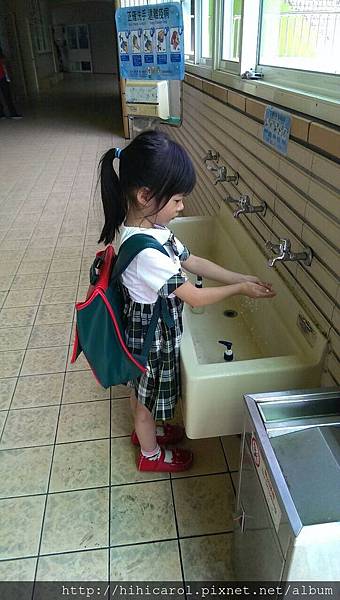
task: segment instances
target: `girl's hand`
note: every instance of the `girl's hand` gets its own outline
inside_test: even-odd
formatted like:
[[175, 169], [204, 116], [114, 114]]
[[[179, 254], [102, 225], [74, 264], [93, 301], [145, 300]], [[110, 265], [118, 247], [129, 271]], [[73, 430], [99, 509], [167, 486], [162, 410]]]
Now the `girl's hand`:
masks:
[[243, 281], [254, 283], [255, 283], [261, 286], [269, 289], [272, 290], [272, 284], [268, 282], [262, 282], [258, 277], [249, 275], [245, 275]]
[[241, 284], [242, 288], [242, 295], [252, 298], [256, 299], [261, 298], [272, 298], [276, 296], [276, 292], [272, 289], [271, 285], [265, 284], [261, 282], [257, 283], [257, 282], [246, 281]]

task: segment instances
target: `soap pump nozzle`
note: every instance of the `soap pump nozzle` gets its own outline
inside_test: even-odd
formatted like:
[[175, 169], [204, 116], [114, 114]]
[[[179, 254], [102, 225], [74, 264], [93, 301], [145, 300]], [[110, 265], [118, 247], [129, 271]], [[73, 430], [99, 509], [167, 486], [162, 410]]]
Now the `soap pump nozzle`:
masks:
[[234, 358], [232, 346], [232, 342], [225, 340], [219, 340], [219, 343], [225, 346], [224, 355], [224, 360], [228, 362], [234, 361], [233, 360]]

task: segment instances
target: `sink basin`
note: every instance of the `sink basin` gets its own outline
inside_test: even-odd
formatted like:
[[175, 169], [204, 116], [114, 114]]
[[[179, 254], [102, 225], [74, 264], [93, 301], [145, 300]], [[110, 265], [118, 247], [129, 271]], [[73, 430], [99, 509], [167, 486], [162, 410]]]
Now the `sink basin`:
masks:
[[[184, 331], [181, 349], [182, 408], [186, 432], [189, 438], [200, 438], [241, 433], [243, 424], [243, 394], [268, 391], [318, 387], [320, 383], [326, 340], [311, 321], [279, 274], [279, 269], [268, 269], [266, 256], [250, 237], [241, 223], [233, 219], [228, 208], [224, 206], [216, 217], [183, 217], [173, 220], [170, 227], [181, 241], [186, 244], [192, 253], [209, 259], [233, 271], [256, 275], [265, 281], [271, 281], [278, 295], [274, 300], [254, 300], [242, 297], [235, 297], [213, 305], [205, 307], [203, 314], [194, 314], [187, 305], [183, 314]], [[218, 340], [229, 340], [233, 342], [234, 362], [225, 362], [223, 354], [224, 348]], [[312, 335], [307, 333], [299, 325], [305, 318], [312, 327]], [[214, 282], [204, 281], [204, 285], [219, 285]], [[193, 282], [195, 277], [188, 274]]]

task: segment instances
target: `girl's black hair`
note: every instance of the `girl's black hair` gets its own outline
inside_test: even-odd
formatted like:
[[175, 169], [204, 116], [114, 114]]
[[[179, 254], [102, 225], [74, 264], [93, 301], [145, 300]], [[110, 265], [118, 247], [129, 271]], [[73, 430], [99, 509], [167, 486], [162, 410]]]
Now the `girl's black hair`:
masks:
[[119, 165], [119, 178], [113, 168], [113, 161], [116, 156], [116, 148], [111, 149], [104, 154], [100, 162], [101, 195], [104, 209], [105, 223], [98, 242], [111, 243], [128, 213], [129, 203], [134, 201], [137, 190], [144, 187], [150, 189], [151, 197], [155, 199], [158, 211], [165, 206], [172, 196], [180, 194], [187, 195], [192, 191], [196, 182], [196, 177], [193, 164], [185, 149], [163, 132], [158, 130], [142, 131], [126, 148], [121, 151]]

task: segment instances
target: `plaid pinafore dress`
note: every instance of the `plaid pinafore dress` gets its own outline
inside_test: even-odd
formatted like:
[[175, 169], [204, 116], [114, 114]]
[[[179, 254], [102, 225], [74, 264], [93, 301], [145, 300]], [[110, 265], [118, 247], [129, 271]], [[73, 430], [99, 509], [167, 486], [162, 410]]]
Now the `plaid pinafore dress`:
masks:
[[[148, 371], [129, 383], [129, 387], [134, 387], [136, 396], [139, 402], [146, 406], [156, 420], [165, 420], [173, 417], [176, 404], [180, 395], [180, 346], [183, 328], [182, 321], [183, 302], [177, 296], [169, 297], [175, 289], [187, 281], [185, 274], [179, 269], [178, 273], [170, 277], [158, 292], [166, 301], [174, 324], [171, 328], [160, 318], [157, 324], [154, 338], [148, 358]], [[123, 285], [125, 298], [124, 319], [127, 346], [132, 353], [140, 354], [153, 313], [154, 304], [139, 303], [131, 299], [127, 288]], [[170, 231], [169, 239], [163, 244], [165, 248], [170, 247], [181, 262], [185, 261], [191, 253], [185, 246], [180, 255], [173, 235]]]

